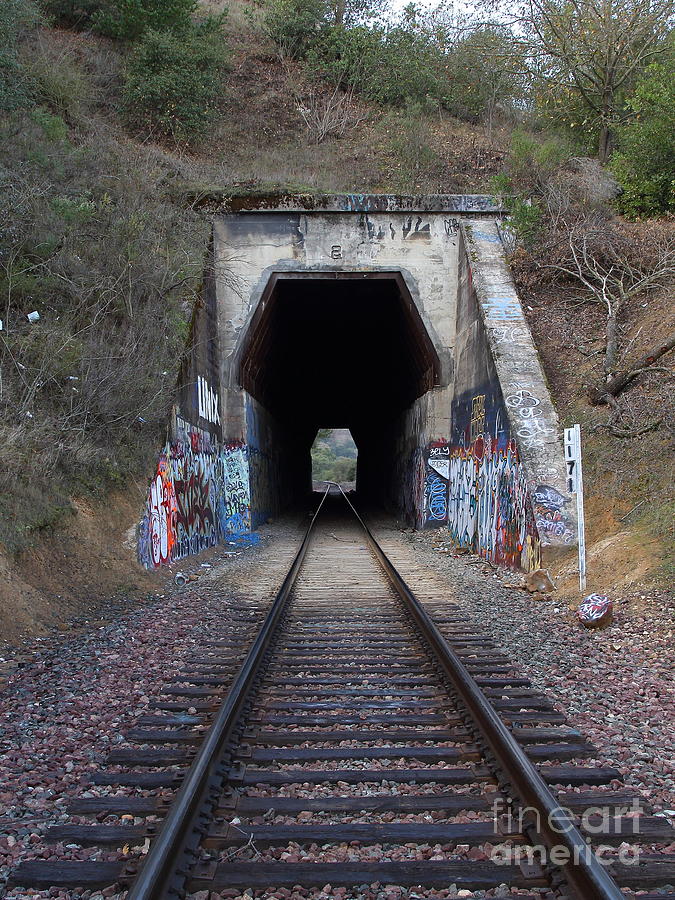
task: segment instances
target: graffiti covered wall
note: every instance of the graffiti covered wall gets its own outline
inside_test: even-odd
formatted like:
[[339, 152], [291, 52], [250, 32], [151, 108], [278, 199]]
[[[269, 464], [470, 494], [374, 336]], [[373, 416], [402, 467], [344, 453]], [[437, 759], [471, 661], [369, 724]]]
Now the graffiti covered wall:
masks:
[[147, 568], [155, 568], [199, 552], [233, 536], [249, 533], [251, 527], [249, 475], [247, 452], [243, 445], [221, 445], [206, 431], [176, 416], [176, 439], [167, 444], [159, 456], [156, 475], [152, 480], [139, 530], [138, 551], [139, 561]]
[[149, 569], [181, 560], [233, 537], [249, 533], [251, 529], [251, 501], [248, 452], [244, 441], [227, 442], [222, 440], [222, 416], [219, 389], [219, 349], [212, 247], [206, 265], [202, 290], [194, 308], [186, 351], [180, 366], [169, 439], [159, 454], [155, 473], [148, 492], [145, 509], [139, 525], [137, 550], [140, 563]]
[[540, 542], [526, 475], [520, 456], [516, 435], [511, 433], [510, 420], [481, 317], [468, 256], [464, 254], [460, 262], [460, 287], [457, 311], [457, 334], [455, 395], [452, 404], [452, 420], [449, 468], [449, 497], [448, 526], [457, 545], [471, 549], [494, 563], [530, 570], [540, 565]]
[[424, 504], [423, 527], [439, 527], [448, 524], [449, 496], [450, 448], [447, 441], [433, 441], [427, 447], [425, 453]]
[[497, 223], [482, 221], [463, 233], [467, 254], [466, 260], [470, 259], [469, 281], [473, 298], [478, 303], [482, 345], [487, 348], [503, 398], [502, 410], [509, 423], [510, 435], [516, 444], [520, 461], [527, 476], [528, 491], [540, 544], [549, 560], [556, 554], [565, 554], [576, 542], [576, 516], [573, 499], [567, 489], [566, 470], [560, 437], [561, 429], [531, 333], [504, 256]]
[[525, 473], [516, 442], [511, 436], [499, 386], [486, 381], [478, 393], [465, 392], [453, 402], [454, 427], [450, 461], [449, 489], [449, 526], [453, 539], [461, 546], [469, 548], [496, 564], [523, 568], [527, 571], [540, 567], [540, 545]]

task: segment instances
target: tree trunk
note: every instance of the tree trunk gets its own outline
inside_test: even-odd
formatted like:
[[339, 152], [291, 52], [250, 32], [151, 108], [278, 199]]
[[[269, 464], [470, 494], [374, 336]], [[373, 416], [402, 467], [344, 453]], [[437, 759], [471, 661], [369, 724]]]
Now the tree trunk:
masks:
[[337, 0], [335, 7], [335, 26], [341, 26], [344, 24], [344, 20], [346, 11], [346, 0]]
[[608, 162], [612, 147], [612, 132], [607, 122], [603, 121], [601, 125], [598, 144], [598, 159], [603, 165]]
[[606, 328], [606, 346], [604, 364], [604, 372], [608, 377], [612, 375], [617, 362], [618, 352], [618, 317], [620, 306], [617, 302], [608, 316]]
[[593, 405], [600, 405], [607, 404], [611, 398], [615, 397], [625, 388], [643, 371], [663, 356], [675, 348], [675, 335], [672, 335], [644, 356], [632, 367], [616, 374], [608, 381], [590, 392], [589, 399]]

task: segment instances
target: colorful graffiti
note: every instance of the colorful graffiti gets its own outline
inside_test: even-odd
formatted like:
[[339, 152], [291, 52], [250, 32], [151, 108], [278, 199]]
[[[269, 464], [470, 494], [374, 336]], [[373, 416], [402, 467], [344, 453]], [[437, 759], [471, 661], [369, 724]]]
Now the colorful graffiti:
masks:
[[529, 571], [540, 566], [540, 541], [525, 471], [520, 459], [515, 436], [511, 436], [504, 402], [499, 387], [489, 381], [479, 391], [462, 393], [453, 403], [453, 441], [450, 449], [449, 472], [449, 502], [448, 525], [454, 541], [460, 546], [468, 548], [497, 564], [522, 568]]
[[139, 560], [147, 568], [155, 568], [163, 564], [176, 561], [215, 545], [229, 536], [248, 533], [251, 527], [249, 475], [246, 449], [243, 444], [219, 445], [209, 433], [177, 417], [175, 441], [166, 445], [159, 458], [157, 472], [149, 490], [145, 513], [139, 526], [138, 545]]
[[448, 520], [448, 487], [450, 456], [450, 450], [447, 442], [437, 441], [431, 443], [427, 448], [425, 456], [424, 503], [424, 523], [426, 527], [431, 527], [445, 525]]
[[156, 474], [152, 481], [149, 491], [146, 509], [139, 531], [139, 551], [153, 568], [171, 561], [175, 543], [175, 531], [173, 525], [176, 516], [177, 508], [174, 486], [171, 475], [169, 456], [165, 450], [159, 456]]
[[496, 564], [519, 567], [528, 570], [539, 567], [539, 543], [523, 467], [519, 459], [515, 441], [508, 441], [505, 446], [500, 446], [497, 438], [482, 434], [467, 448], [453, 447], [450, 460], [449, 489], [450, 498], [448, 524], [453, 538], [459, 546], [468, 547]]
[[558, 542], [570, 543], [574, 537], [564, 507], [571, 502], [571, 498], [567, 497], [551, 486], [544, 484], [539, 484], [533, 492], [533, 503], [537, 528], [543, 543], [549, 537], [554, 537]]

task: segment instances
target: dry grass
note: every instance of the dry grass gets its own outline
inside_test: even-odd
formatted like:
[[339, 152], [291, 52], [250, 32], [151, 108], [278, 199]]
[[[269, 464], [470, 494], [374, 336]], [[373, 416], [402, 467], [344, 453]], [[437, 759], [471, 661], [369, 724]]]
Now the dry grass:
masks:
[[[581, 423], [584, 452], [584, 473], [591, 540], [596, 542], [631, 528], [650, 548], [650, 554], [660, 567], [657, 576], [671, 581], [675, 566], [674, 485], [675, 481], [675, 361], [672, 354], [662, 361], [670, 372], [656, 371], [640, 376], [620, 397], [622, 421], [628, 429], [638, 429], [657, 419], [662, 423], [649, 432], [626, 439], [614, 436], [604, 427], [614, 412], [607, 407], [592, 406], [588, 400], [588, 391], [601, 380], [604, 342], [604, 317], [599, 307], [573, 304], [577, 291], [528, 279], [521, 287], [521, 294], [527, 305], [529, 322], [564, 426]], [[675, 312], [670, 291], [663, 290], [632, 304], [626, 312], [621, 331], [622, 358], [627, 361], [638, 357], [675, 328]]]

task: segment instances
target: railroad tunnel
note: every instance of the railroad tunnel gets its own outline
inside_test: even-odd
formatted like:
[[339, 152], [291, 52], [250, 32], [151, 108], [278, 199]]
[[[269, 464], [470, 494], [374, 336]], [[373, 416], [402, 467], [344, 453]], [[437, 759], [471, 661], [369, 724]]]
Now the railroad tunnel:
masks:
[[357, 490], [361, 503], [385, 509], [408, 526], [446, 528], [450, 539], [496, 563], [531, 569], [540, 565], [540, 547], [567, 548], [575, 541], [575, 521], [559, 424], [533, 340], [506, 261], [495, 199], [481, 195], [413, 197], [385, 195], [285, 196], [228, 198], [223, 209], [214, 209], [212, 240], [179, 379], [167, 442], [160, 451], [138, 530], [138, 558], [148, 568], [170, 563], [226, 540], [252, 538], [256, 527], [306, 498], [311, 486], [311, 446], [319, 428], [348, 428], [358, 446]]
[[249, 395], [249, 432], [259, 434], [262, 421], [266, 427], [265, 446], [274, 448], [277, 463], [273, 481], [252, 476], [252, 508], [262, 511], [271, 505], [285, 507], [304, 499], [311, 488], [311, 446], [319, 428], [349, 428], [358, 448], [357, 493], [360, 499], [398, 513], [406, 501], [405, 481], [414, 479], [414, 472], [406, 472], [426, 425], [422, 397], [440, 381], [440, 361], [431, 339], [400, 273], [355, 272], [275, 274], [250, 324], [238, 367], [238, 382]]

